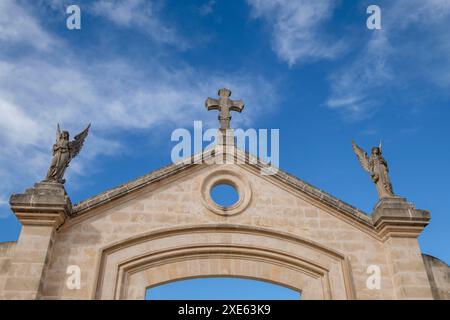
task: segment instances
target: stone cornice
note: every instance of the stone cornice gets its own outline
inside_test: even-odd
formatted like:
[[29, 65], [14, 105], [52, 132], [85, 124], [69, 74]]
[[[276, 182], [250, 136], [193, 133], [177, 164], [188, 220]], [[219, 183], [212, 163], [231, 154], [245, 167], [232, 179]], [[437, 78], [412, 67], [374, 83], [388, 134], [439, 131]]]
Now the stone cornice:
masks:
[[372, 217], [375, 229], [376, 229], [382, 241], [392, 237], [417, 238], [419, 235], [429, 222], [430, 216], [428, 211], [416, 209], [412, 204], [406, 201], [406, 199], [399, 197], [381, 199], [376, 205]]
[[37, 183], [34, 187], [29, 189], [23, 194], [13, 194], [10, 199], [11, 209], [22, 224], [23, 225], [33, 225], [52, 226], [56, 228], [63, 224], [67, 217], [70, 215], [72, 207], [69, 197], [67, 195], [63, 185], [55, 183]]

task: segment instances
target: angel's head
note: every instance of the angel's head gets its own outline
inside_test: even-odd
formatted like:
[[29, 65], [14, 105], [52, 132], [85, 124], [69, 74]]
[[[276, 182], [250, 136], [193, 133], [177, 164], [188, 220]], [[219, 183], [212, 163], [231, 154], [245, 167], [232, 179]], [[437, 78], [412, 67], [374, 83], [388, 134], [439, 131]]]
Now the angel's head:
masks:
[[381, 155], [381, 151], [380, 147], [373, 147], [372, 150], [372, 155], [379, 156]]
[[61, 137], [63, 140], [67, 140], [68, 142], [69, 138], [69, 132], [67, 131], [62, 131], [61, 136]]

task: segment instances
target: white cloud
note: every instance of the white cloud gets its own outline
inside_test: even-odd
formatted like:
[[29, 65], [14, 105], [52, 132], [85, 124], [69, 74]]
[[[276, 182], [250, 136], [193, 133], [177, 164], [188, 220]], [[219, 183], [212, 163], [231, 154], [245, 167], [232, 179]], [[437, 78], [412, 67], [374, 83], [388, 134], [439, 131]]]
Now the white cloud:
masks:
[[199, 11], [200, 15], [205, 16], [212, 14], [214, 10], [214, 5], [215, 7], [216, 1], [214, 0], [209, 0], [204, 3], [199, 7]]
[[[386, 6], [386, 12], [388, 15], [389, 19], [388, 23], [401, 28], [406, 28], [414, 24], [423, 25], [440, 23], [440, 21], [447, 19], [450, 8], [450, 2], [447, 0], [429, 0], [425, 1], [419, 0], [399, 0], [394, 2], [391, 6]], [[401, 16], [401, 20], [397, 18]], [[433, 19], [429, 18], [433, 17]]]
[[161, 43], [170, 44], [183, 49], [188, 48], [188, 42], [180, 36], [175, 28], [164, 23], [159, 16], [160, 7], [157, 2], [153, 1], [139, 0], [99, 0], [90, 5], [90, 13], [104, 17], [118, 26], [124, 28], [131, 28], [147, 34], [154, 41]]
[[252, 10], [253, 17], [258, 18], [262, 18], [269, 24], [272, 31], [272, 35], [273, 49], [279, 57], [290, 65], [318, 60], [335, 58], [344, 48], [343, 42], [330, 39], [323, 30], [323, 24], [327, 22], [331, 17], [338, 2], [333, 0], [299, 0], [295, 1], [289, 0], [247, 0]]
[[[213, 119], [215, 126], [216, 116], [205, 111], [204, 101], [207, 96], [215, 97], [218, 87], [227, 86], [233, 90], [233, 97], [244, 99], [253, 117], [238, 116], [233, 118], [233, 126], [247, 124], [269, 109], [275, 98], [274, 83], [249, 73], [224, 74], [198, 71], [185, 66], [176, 68], [160, 63], [156, 57], [149, 57], [145, 68], [134, 61], [120, 57], [105, 59], [100, 62], [81, 59], [80, 55], [74, 56], [68, 44], [61, 44], [44, 56], [31, 49], [18, 56], [0, 56], [0, 141], [2, 148], [0, 155], [0, 199], [7, 199], [12, 192], [20, 192], [43, 178], [48, 168], [51, 156], [50, 150], [55, 138], [56, 123], [69, 130], [72, 137], [91, 122], [92, 128], [84, 149], [68, 170], [68, 179], [72, 179], [91, 173], [100, 154], [111, 156], [122, 150], [127, 143], [120, 138], [122, 133], [139, 129], [156, 134], [152, 128], [162, 125], [166, 127], [192, 126], [192, 120]], [[31, 41], [25, 38], [4, 41], [5, 47]], [[46, 34], [36, 19], [35, 26], [37, 34]], [[24, 11], [17, 11], [19, 20], [28, 18], [28, 14]], [[51, 43], [54, 38], [47, 34]]]
[[375, 32], [364, 50], [360, 55], [350, 66], [346, 65], [330, 76], [332, 93], [326, 104], [329, 108], [342, 110], [344, 115], [347, 120], [358, 120], [365, 119], [371, 116], [376, 103], [371, 90], [382, 87], [394, 77], [388, 65], [386, 60], [391, 48], [388, 42], [385, 29]]
[[[18, 106], [11, 104], [7, 101], [1, 99], [0, 104], [0, 114], [2, 115], [0, 118], [0, 126], [4, 131], [2, 137], [3, 143], [10, 143], [15, 144], [20, 143], [28, 145], [37, 143], [40, 129], [37, 123], [28, 115], [21, 110]], [[20, 118], [20, 122], [16, 121]]]
[[41, 50], [49, 50], [57, 41], [40, 28], [38, 21], [26, 11], [27, 6], [20, 6], [15, 0], [2, 0], [0, 3], [0, 45], [7, 43], [12, 44], [22, 43], [33, 46], [35, 48]]
[[[377, 108], [381, 106], [381, 101], [393, 90], [417, 80], [424, 82], [432, 82], [437, 87], [448, 91], [450, 84], [450, 77], [448, 71], [450, 67], [450, 37], [448, 33], [450, 26], [450, 1], [444, 0], [399, 0], [381, 5], [383, 30], [367, 31], [372, 34], [362, 50], [350, 64], [345, 64], [331, 75], [331, 95], [326, 103], [329, 108], [341, 110], [345, 118], [353, 120], [359, 120], [371, 117]], [[414, 98], [414, 91], [409, 95]]]

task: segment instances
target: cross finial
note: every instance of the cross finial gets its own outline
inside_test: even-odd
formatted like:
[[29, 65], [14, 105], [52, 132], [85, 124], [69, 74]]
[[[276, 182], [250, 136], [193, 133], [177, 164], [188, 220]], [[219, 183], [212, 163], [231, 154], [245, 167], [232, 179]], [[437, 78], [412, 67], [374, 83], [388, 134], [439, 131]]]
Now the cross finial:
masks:
[[238, 100], [234, 101], [228, 98], [231, 96], [231, 91], [225, 88], [221, 88], [218, 92], [219, 99], [207, 98], [205, 102], [205, 106], [209, 112], [209, 110], [219, 110], [219, 117], [218, 117], [220, 124], [220, 129], [225, 130], [230, 129], [230, 125], [231, 115], [230, 111], [242, 112], [244, 107], [244, 103], [242, 100]]
[[229, 98], [231, 96], [231, 92], [230, 90], [226, 88], [221, 88], [223, 89], [219, 89], [218, 94], [218, 96], [225, 98]]

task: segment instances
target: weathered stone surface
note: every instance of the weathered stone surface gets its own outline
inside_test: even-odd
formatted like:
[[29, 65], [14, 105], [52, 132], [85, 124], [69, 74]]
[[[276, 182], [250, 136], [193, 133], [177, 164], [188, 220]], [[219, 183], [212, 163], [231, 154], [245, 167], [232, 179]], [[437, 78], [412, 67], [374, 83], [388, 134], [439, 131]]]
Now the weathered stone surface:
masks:
[[374, 209], [374, 213], [372, 215], [373, 224], [383, 237], [390, 236], [397, 236], [401, 235], [405, 237], [412, 237], [416, 238], [429, 222], [430, 218], [429, 212], [425, 210], [417, 210], [412, 204], [407, 202], [405, 198], [397, 197], [390, 197], [379, 200]]
[[450, 300], [450, 267], [444, 262], [432, 256], [423, 254], [422, 256], [424, 261], [427, 273], [428, 279], [431, 285], [432, 294], [434, 299], [439, 300]]
[[219, 99], [215, 99], [209, 98], [205, 101], [205, 106], [209, 112], [209, 110], [219, 110], [219, 117], [218, 117], [220, 124], [220, 131], [227, 131], [227, 129], [230, 129], [231, 112], [229, 111], [242, 112], [244, 105], [243, 101], [239, 100], [238, 101], [234, 101], [229, 98], [231, 95], [231, 90], [223, 88], [218, 91]]
[[418, 210], [410, 203], [408, 203], [406, 199], [401, 197], [390, 197], [388, 198], [383, 198], [376, 204], [372, 218], [375, 224], [381, 218], [388, 218], [407, 217], [413, 219], [417, 218], [420, 219], [424, 219], [429, 220], [429, 213], [423, 210]]
[[[10, 202], [11, 208], [23, 226], [18, 242], [14, 244], [14, 251], [6, 261], [8, 268], [0, 270], [0, 297], [18, 299], [36, 299], [40, 297], [41, 285], [45, 278], [45, 274], [50, 262], [56, 228], [61, 226], [70, 215], [72, 206], [71, 202], [62, 184], [51, 182], [39, 182], [32, 188], [26, 190], [25, 194], [15, 194], [11, 196]], [[5, 277], [2, 287], [1, 277]]]
[[89, 125], [80, 133], [76, 135], [74, 141], [69, 141], [69, 131], [61, 131], [58, 123], [57, 129], [56, 141], [53, 147], [53, 156], [48, 172], [44, 181], [47, 182], [59, 183], [64, 184], [65, 180], [63, 179], [65, 171], [69, 165], [71, 161], [80, 151], [83, 145], [84, 141], [87, 136], [89, 131], [90, 125]]
[[[16, 242], [3, 242], [5, 243], [0, 243], [0, 292], [2, 292], [4, 288], [6, 282], [8, 278], [8, 275], [11, 269], [11, 264], [12, 264], [11, 260], [14, 254], [14, 250], [16, 245]], [[1, 293], [0, 296], [1, 298]]]
[[69, 217], [72, 211], [72, 205], [70, 199], [67, 195], [63, 185], [59, 183], [47, 182], [39, 182], [41, 183], [36, 183], [34, 187], [26, 190], [25, 194], [15, 194], [11, 196], [10, 201], [11, 208], [20, 222], [24, 225], [33, 225], [37, 224], [42, 225], [51, 225], [56, 228], [63, 224], [65, 219]]
[[[78, 204], [57, 230], [54, 224], [37, 224], [23, 218], [25, 225], [9, 261], [19, 273], [7, 271], [0, 298], [39, 299], [143, 299], [146, 287], [169, 281], [190, 277], [219, 276], [240, 276], [275, 282], [302, 292], [304, 299], [428, 299], [433, 297], [416, 237], [428, 222], [428, 215], [416, 210], [403, 199], [391, 200], [378, 204], [372, 217], [320, 190], [280, 170], [273, 176], [260, 175], [259, 164], [240, 163], [223, 165], [193, 165], [179, 164], [168, 166]], [[206, 197], [208, 182], [215, 178], [232, 180], [242, 192], [251, 195], [248, 201], [238, 202], [232, 215], [218, 213]], [[32, 213], [38, 218], [47, 214], [30, 194], [51, 198], [57, 193], [30, 190], [28, 196], [16, 197], [11, 202], [14, 211]], [[71, 265], [79, 266], [81, 271], [81, 286], [80, 290], [67, 288], [67, 268]], [[380, 289], [372, 289], [367, 286], [368, 266], [377, 265], [380, 270]], [[47, 202], [53, 213], [68, 207], [61, 197]], [[240, 151], [226, 148], [235, 158], [249, 159], [248, 155]]]
[[380, 199], [394, 197], [394, 194], [392, 186], [389, 175], [389, 171], [387, 162], [382, 155], [382, 151], [381, 142], [379, 147], [373, 147], [370, 158], [365, 151], [361, 148], [353, 141], [353, 149], [363, 169], [367, 171], [370, 175], [373, 182], [375, 183], [378, 195]]
[[68, 214], [70, 214], [72, 207], [70, 199], [67, 195], [63, 185], [59, 183], [49, 182], [39, 182], [41, 183], [36, 183], [34, 187], [26, 190], [25, 194], [13, 194], [10, 199], [10, 204], [13, 211], [38, 212], [59, 212], [63, 211]]

